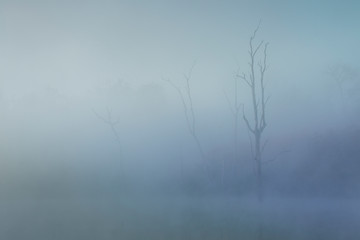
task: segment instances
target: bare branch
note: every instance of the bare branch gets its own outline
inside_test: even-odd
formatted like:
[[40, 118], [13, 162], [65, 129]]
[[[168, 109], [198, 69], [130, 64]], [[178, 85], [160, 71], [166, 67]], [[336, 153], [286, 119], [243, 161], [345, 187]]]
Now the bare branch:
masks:
[[109, 108], [107, 108], [107, 118], [104, 117], [99, 114], [93, 109], [92, 110], [95, 115], [96, 116], [102, 121], [109, 126], [114, 136], [116, 141], [120, 144], [121, 142], [121, 140], [117, 130], [116, 131], [116, 126], [119, 122], [121, 120], [117, 119], [115, 120], [113, 119], [112, 110]]
[[242, 107], [244, 107], [244, 103], [239, 103], [236, 108], [236, 112], [239, 112]]
[[92, 110], [96, 117], [103, 121], [103, 122], [108, 123], [106, 119], [104, 118], [93, 109]]
[[189, 75], [184, 75], [186, 80], [186, 88], [187, 96], [189, 100], [189, 109], [191, 116], [192, 122], [191, 127], [192, 125], [192, 131], [195, 132], [195, 128], [196, 124], [195, 116], [193, 106], [192, 93], [191, 95], [190, 80], [192, 75], [192, 71], [194, 67], [194, 65], [193, 65], [190, 70], [188, 74]]
[[208, 168], [206, 160], [206, 158], [202, 145], [197, 134], [196, 127], [196, 121], [195, 114], [193, 106], [193, 102], [191, 90], [190, 82], [192, 75], [193, 70], [195, 66], [196, 62], [194, 62], [189, 71], [187, 74], [183, 74], [186, 83], [185, 88], [185, 92], [181, 91], [181, 89], [171, 81], [167, 79], [163, 79], [167, 82], [171, 84], [178, 93], [181, 99], [183, 105], [187, 126], [190, 134], [194, 140], [200, 153], [202, 161], [203, 161], [204, 167], [205, 172], [209, 175]]
[[261, 41], [256, 48], [252, 53], [253, 56], [255, 56], [258, 50], [259, 50], [263, 43], [263, 41]]
[[265, 106], [266, 106], [268, 102], [271, 97], [270, 95], [266, 98], [265, 102]]
[[244, 108], [243, 111], [243, 118], [246, 124], [248, 129], [254, 134], [255, 133], [255, 129], [252, 128], [248, 120], [244, 111]]
[[263, 153], [267, 144], [268, 144], [268, 139], [266, 139], [261, 149], [261, 153]]
[[187, 126], [190, 132], [193, 132], [193, 130], [190, 119], [188, 112], [188, 107], [183, 93], [180, 88], [171, 81], [171, 80], [163, 78], [163, 80], [167, 82], [177, 91], [182, 103], [185, 116], [186, 120]]
[[193, 69], [194, 69], [196, 65], [196, 61], [194, 61], [189, 70], [187, 74], [184, 74], [184, 78], [187, 80], [191, 80], [190, 79], [192, 75]]
[[267, 50], [269, 43], [267, 43], [269, 42], [265, 43], [263, 54], [264, 55], [263, 64], [263, 68], [262, 72], [266, 72], [264, 71], [266, 70], [268, 66], [267, 65]]
[[107, 108], [107, 118], [104, 117], [99, 114], [93, 109], [92, 110], [95, 115], [101, 120], [107, 124], [116, 126], [119, 122], [119, 118], [118, 117], [115, 121], [113, 118], [111, 109]]
[[244, 72], [243, 75], [237, 75], [237, 76], [246, 82], [249, 87], [252, 87], [252, 85], [248, 80]]
[[260, 20], [256, 28], [253, 33], [253, 34], [250, 38], [250, 42], [252, 42], [254, 38], [255, 38], [257, 33], [259, 29], [261, 24], [261, 20]]
[[247, 131], [250, 144], [251, 153], [253, 158], [255, 158], [254, 148], [253, 143], [251, 136], [251, 129], [250, 131], [248, 127], [247, 130]]

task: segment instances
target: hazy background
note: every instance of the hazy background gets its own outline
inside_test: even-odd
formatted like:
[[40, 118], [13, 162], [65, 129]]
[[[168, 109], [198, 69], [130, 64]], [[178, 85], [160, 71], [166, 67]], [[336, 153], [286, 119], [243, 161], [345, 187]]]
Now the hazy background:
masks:
[[[261, 24], [256, 40], [269, 42], [266, 92], [271, 96], [267, 110], [268, 122], [264, 137], [268, 142], [264, 155], [265, 159], [278, 159], [264, 168], [266, 195], [270, 197], [297, 198], [356, 199], [360, 192], [360, 121], [360, 47], [359, 17], [360, 5], [357, 1], [63, 1], [0, 1], [0, 191], [3, 209], [10, 209], [0, 221], [7, 222], [1, 233], [9, 239], [22, 239], [12, 229], [19, 229], [24, 235], [39, 236], [43, 225], [39, 219], [39, 229], [28, 234], [18, 222], [30, 208], [46, 213], [65, 208], [70, 213], [78, 206], [85, 206], [91, 219], [99, 219], [89, 209], [95, 209], [105, 218], [111, 215], [114, 229], [118, 229], [119, 216], [109, 210], [115, 207], [119, 197], [119, 208], [128, 212], [124, 221], [134, 216], [130, 209], [148, 209], [146, 204], [124, 199], [140, 194], [175, 196], [180, 210], [172, 215], [156, 213], [165, 218], [188, 221], [181, 213], [190, 206], [195, 212], [209, 200], [213, 210], [232, 200], [231, 206], [239, 206], [232, 197], [241, 199], [253, 195], [255, 186], [248, 133], [243, 120], [239, 120], [239, 159], [234, 159], [233, 120], [225, 95], [232, 99], [234, 95], [234, 80], [237, 72], [248, 72], [248, 56], [249, 38], [261, 19]], [[183, 90], [186, 86], [184, 75], [193, 67], [191, 87], [199, 138], [212, 167], [215, 180], [209, 181], [202, 172], [199, 152], [187, 129], [180, 98], [176, 91], [165, 79], [169, 79]], [[55, 233], [50, 239], [77, 239], [90, 229], [100, 233], [102, 239], [115, 239], [118, 235], [101, 235], [110, 232], [102, 227], [105, 221], [94, 222], [75, 233], [74, 228], [66, 226], [53, 232], [48, 226], [46, 232]], [[359, 206], [355, 212], [346, 208], [340, 217], [332, 213], [336, 221], [326, 226], [330, 229], [340, 221], [354, 223], [359, 217]], [[239, 101], [244, 103], [246, 113], [252, 113], [248, 86], [239, 80]], [[119, 122], [116, 126], [117, 140], [109, 126], [95, 114], [106, 118], [108, 109]], [[344, 223], [349, 229], [326, 235], [358, 239], [356, 228]], [[288, 228], [291, 233], [305, 239], [313, 234], [300, 218], [302, 229]], [[228, 236], [229, 229], [214, 230], [213, 239], [230, 239], [241, 235], [241, 231]], [[223, 215], [238, 223], [243, 221], [230, 216], [231, 210], [209, 213], [216, 226], [215, 216]], [[192, 232], [186, 226], [174, 224], [175, 233], [166, 239], [174, 239], [178, 232]], [[124, 237], [135, 236], [136, 225], [129, 223]], [[39, 202], [49, 198], [58, 200], [32, 208], [31, 201]], [[64, 222], [70, 215], [57, 215], [54, 226]], [[190, 196], [209, 196], [199, 202], [181, 198]], [[219, 180], [222, 163], [225, 167], [224, 182]], [[75, 219], [81, 223], [83, 214], [77, 212]], [[106, 203], [91, 199], [104, 197]], [[37, 214], [30, 211], [27, 216], [31, 219]], [[152, 202], [160, 205], [166, 198]], [[9, 203], [20, 199], [25, 201], [17, 204]], [[94, 230], [90, 225], [100, 226], [101, 230]], [[214, 203], [214, 196], [224, 198]], [[280, 216], [280, 226], [287, 222]], [[170, 209], [174, 209], [174, 203], [166, 205]], [[107, 204], [112, 207], [102, 209]], [[203, 238], [197, 235], [193, 239]]]

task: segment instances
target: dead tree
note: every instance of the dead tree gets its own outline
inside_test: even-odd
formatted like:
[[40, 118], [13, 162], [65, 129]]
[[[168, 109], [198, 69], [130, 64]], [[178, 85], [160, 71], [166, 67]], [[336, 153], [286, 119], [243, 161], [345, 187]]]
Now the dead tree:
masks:
[[348, 93], [359, 91], [360, 87], [359, 81], [360, 77], [360, 75], [358, 71], [353, 67], [345, 64], [339, 64], [337, 65], [332, 66], [328, 69], [328, 73], [331, 79], [335, 82], [339, 92], [341, 100], [341, 103], [342, 111], [344, 111], [344, 117], [346, 114], [346, 110], [350, 110], [348, 109], [350, 101], [351, 100], [358, 100], [355, 98], [356, 99], [351, 99], [351, 94]]
[[[260, 26], [258, 26], [253, 33], [249, 41], [249, 55], [250, 59], [249, 63], [249, 72], [240, 74], [238, 75], [249, 87], [251, 95], [251, 104], [253, 112], [250, 121], [243, 107], [243, 118], [248, 130], [252, 136], [250, 139], [252, 148], [252, 152], [255, 168], [257, 187], [257, 196], [259, 201], [262, 201], [263, 197], [263, 156], [262, 156], [266, 143], [262, 139], [264, 131], [267, 125], [266, 112], [266, 108], [269, 98], [265, 94], [265, 74], [268, 66], [267, 63], [267, 51], [268, 43], [261, 42], [257, 44], [253, 43]], [[257, 57], [262, 49], [262, 58]]]
[[120, 156], [122, 155], [121, 141], [120, 136], [117, 129], [116, 130], [116, 125], [118, 125], [120, 121], [119, 118], [114, 118], [111, 109], [107, 108], [107, 112], [106, 116], [103, 116], [99, 114], [94, 110], [93, 111], [96, 116], [107, 125], [108, 125], [115, 139], [119, 146]]
[[178, 86], [171, 81], [171, 80], [163, 78], [163, 80], [169, 83], [177, 92], [181, 100], [183, 107], [185, 117], [188, 131], [193, 139], [200, 154], [200, 155], [204, 169], [206, 174], [209, 174], [207, 161], [206, 158], [202, 145], [198, 136], [196, 125], [196, 122], [195, 111], [194, 111], [192, 95], [190, 83], [192, 76], [192, 72], [195, 65], [195, 63], [190, 69], [188, 73], [184, 74], [185, 84], [186, 82], [185, 89], [186, 90], [183, 90]]

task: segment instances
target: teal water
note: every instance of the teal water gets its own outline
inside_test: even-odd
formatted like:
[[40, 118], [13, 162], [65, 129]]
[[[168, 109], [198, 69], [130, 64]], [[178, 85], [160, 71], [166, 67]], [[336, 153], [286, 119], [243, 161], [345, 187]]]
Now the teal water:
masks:
[[15, 199], [1, 200], [0, 239], [20, 239], [35, 240], [64, 239], [85, 240], [98, 239], [105, 240], [110, 239], [216, 239], [220, 240], [231, 239], [259, 239], [260, 230], [264, 239], [274, 239], [279, 240], [286, 239], [303, 240], [313, 239], [326, 240], [337, 239], [356, 240], [360, 239], [360, 205], [358, 200], [302, 199], [268, 199], [262, 204], [258, 204], [256, 200], [251, 198], [219, 197], [203, 197], [147, 196], [133, 196], [106, 198], [77, 198]]

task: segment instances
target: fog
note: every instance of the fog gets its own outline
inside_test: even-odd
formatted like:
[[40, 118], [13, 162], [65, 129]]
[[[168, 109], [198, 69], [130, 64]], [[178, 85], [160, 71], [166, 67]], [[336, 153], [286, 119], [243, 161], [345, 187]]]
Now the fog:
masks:
[[[360, 206], [358, 201], [360, 196], [360, 80], [358, 14], [360, 7], [356, 1], [270, 1], [44, 1], [0, 0], [0, 239], [360, 239]], [[252, 49], [254, 54], [254, 75], [251, 70]], [[259, 147], [257, 152], [256, 139], [260, 134]], [[260, 80], [264, 69], [264, 85]], [[258, 115], [254, 116], [254, 100]]]

